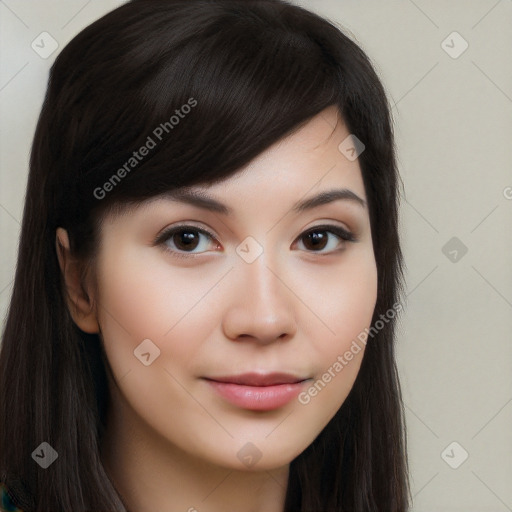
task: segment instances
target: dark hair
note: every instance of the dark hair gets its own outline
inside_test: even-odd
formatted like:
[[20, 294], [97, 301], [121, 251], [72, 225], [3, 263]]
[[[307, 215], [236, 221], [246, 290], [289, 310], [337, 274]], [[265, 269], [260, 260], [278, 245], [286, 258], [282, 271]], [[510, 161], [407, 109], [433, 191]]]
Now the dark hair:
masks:
[[[71, 251], [84, 265], [84, 274], [93, 263], [98, 247], [99, 228], [105, 215], [178, 187], [214, 183], [227, 178], [281, 138], [292, 133], [328, 106], [337, 105], [349, 130], [366, 145], [359, 159], [369, 207], [371, 230], [378, 273], [378, 296], [373, 318], [374, 323], [398, 301], [403, 290], [403, 266], [398, 234], [399, 182], [389, 104], [378, 77], [365, 53], [333, 24], [319, 16], [283, 0], [132, 0], [88, 26], [64, 48], [51, 68], [48, 88], [34, 137], [15, 279], [0, 354], [0, 477], [18, 491], [28, 511], [126, 511], [125, 506], [101, 463], [99, 448], [110, 398], [106, 381], [109, 368], [99, 337], [79, 330], [68, 311], [55, 245], [55, 232], [60, 225], [69, 232]], [[406, 511], [409, 501], [404, 414], [394, 354], [395, 317], [369, 341], [358, 376], [346, 401], [314, 442], [291, 463], [285, 511]], [[58, 451], [58, 462], [43, 471], [30, 455], [44, 441]], [[161, 139], [146, 157], [128, 170], [125, 164], [160, 126]]]

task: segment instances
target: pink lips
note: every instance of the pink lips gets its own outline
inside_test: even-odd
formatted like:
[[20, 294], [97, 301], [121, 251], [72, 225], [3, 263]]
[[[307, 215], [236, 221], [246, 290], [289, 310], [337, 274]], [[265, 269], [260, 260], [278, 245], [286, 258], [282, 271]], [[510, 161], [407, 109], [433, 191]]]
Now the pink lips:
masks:
[[248, 373], [240, 375], [209, 378], [205, 378], [209, 385], [222, 397], [235, 406], [245, 409], [257, 411], [269, 411], [282, 407], [298, 396], [303, 386], [304, 381], [308, 379], [298, 377], [290, 374], [282, 373], [261, 374], [255, 373]]

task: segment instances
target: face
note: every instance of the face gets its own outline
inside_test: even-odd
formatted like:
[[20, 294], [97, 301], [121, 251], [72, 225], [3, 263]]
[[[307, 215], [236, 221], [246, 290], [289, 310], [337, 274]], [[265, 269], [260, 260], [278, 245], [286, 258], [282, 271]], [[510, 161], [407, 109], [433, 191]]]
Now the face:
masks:
[[[377, 297], [377, 277], [365, 191], [358, 161], [347, 159], [337, 147], [350, 134], [333, 106], [313, 119], [299, 131], [272, 146], [235, 175], [211, 187], [191, 187], [187, 192], [205, 195], [226, 207], [227, 212], [190, 200], [162, 196], [145, 202], [130, 212], [115, 218], [106, 218], [102, 226], [100, 251], [96, 269], [98, 288], [95, 299], [97, 319], [114, 380], [112, 406], [134, 432], [142, 433], [148, 445], [172, 448], [222, 467], [241, 469], [269, 469], [286, 465], [310, 445], [341, 406], [355, 381], [364, 353], [364, 344], [353, 350], [356, 337], [370, 325]], [[295, 209], [296, 204], [313, 199], [328, 191], [343, 191], [333, 201], [316, 201]]]

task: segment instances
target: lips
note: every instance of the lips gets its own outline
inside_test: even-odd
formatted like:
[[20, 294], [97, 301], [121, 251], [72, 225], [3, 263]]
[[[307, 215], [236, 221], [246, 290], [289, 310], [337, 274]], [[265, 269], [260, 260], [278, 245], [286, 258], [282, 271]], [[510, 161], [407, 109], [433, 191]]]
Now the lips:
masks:
[[307, 379], [284, 373], [271, 373], [267, 374], [251, 373], [247, 373], [239, 375], [207, 378], [210, 380], [218, 382], [235, 384], [247, 386], [254, 386], [258, 387], [271, 386], [285, 384], [293, 384], [301, 382]]
[[204, 379], [215, 393], [223, 399], [238, 408], [256, 411], [270, 411], [283, 407], [296, 397], [304, 387], [304, 383], [309, 379], [286, 373], [272, 373], [268, 374], [254, 373], [247, 373], [238, 375], [216, 377]]

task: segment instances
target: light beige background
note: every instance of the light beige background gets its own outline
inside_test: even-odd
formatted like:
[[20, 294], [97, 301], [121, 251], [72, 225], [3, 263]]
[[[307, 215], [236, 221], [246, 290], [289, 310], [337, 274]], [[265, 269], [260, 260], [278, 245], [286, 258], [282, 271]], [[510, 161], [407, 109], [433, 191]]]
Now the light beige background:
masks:
[[[512, 0], [414, 0], [294, 0], [298, 4], [322, 14], [344, 28], [370, 55], [387, 89], [393, 105], [401, 173], [406, 191], [401, 210], [401, 229], [407, 269], [407, 302], [398, 337], [398, 360], [406, 404], [414, 512], [512, 512], [512, 249], [512, 15]], [[0, 99], [1, 116], [0, 187], [0, 314], [3, 327], [14, 275], [31, 140], [44, 95], [49, 67], [62, 47], [84, 27], [122, 2], [113, 0], [0, 0], [1, 32]], [[59, 48], [45, 60], [30, 47], [44, 30], [58, 42]], [[456, 469], [451, 468], [460, 463], [466, 451], [469, 457]]]

